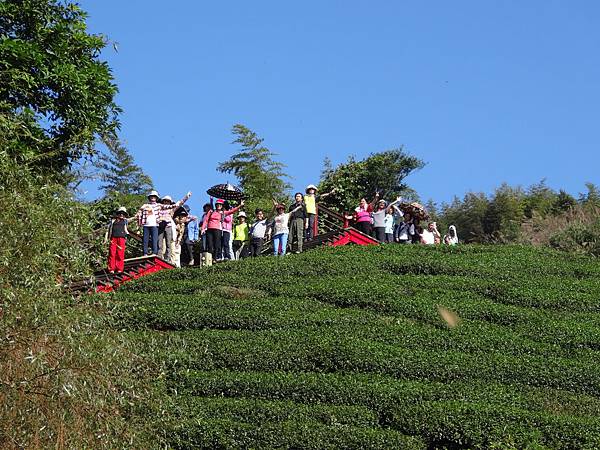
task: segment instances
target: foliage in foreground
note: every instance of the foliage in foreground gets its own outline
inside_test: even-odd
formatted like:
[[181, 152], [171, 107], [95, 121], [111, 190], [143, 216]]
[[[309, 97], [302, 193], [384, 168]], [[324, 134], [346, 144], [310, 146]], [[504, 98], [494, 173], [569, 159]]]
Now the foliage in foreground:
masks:
[[91, 231], [87, 208], [74, 200], [62, 186], [50, 183], [40, 176], [2, 157], [0, 166], [0, 283], [0, 447], [5, 448], [117, 448], [141, 442], [145, 424], [133, 421], [151, 394], [142, 384], [145, 374], [145, 366], [121, 335], [105, 330], [106, 310], [101, 304], [91, 304], [87, 298], [74, 299], [62, 291], [62, 285], [87, 274], [91, 255], [88, 238]]
[[[457, 247], [387, 246], [324, 249], [282, 259], [268, 258], [223, 264], [209, 269], [164, 272], [125, 287], [107, 299], [114, 305], [115, 325], [161, 368], [159, 387], [166, 388], [172, 403], [159, 436], [174, 448], [207, 447], [287, 447], [310, 448], [343, 447], [385, 448], [598, 448], [600, 444], [600, 378], [597, 372], [600, 348], [600, 267], [590, 258], [527, 247], [503, 246], [463, 246]], [[440, 305], [457, 313], [461, 320], [457, 328], [448, 328], [437, 311]]]
[[85, 23], [86, 13], [76, 4], [70, 1], [48, 0], [3, 0], [0, 4], [0, 145], [9, 157], [34, 165], [47, 172], [48, 168], [58, 172], [83, 155], [94, 153], [93, 145], [96, 133], [114, 129], [119, 111], [113, 100], [117, 91], [109, 66], [98, 58], [105, 45], [104, 36], [88, 34]]

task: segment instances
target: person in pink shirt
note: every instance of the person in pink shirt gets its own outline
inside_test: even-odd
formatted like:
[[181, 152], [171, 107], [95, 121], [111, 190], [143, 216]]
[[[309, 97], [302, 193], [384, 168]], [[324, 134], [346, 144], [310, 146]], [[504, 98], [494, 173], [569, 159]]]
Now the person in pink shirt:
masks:
[[[232, 242], [233, 214], [228, 214], [223, 218], [222, 227], [222, 256], [223, 260], [231, 260], [233, 255]], [[227, 200], [224, 204], [224, 209], [229, 211], [230, 206]]]
[[208, 211], [204, 218], [202, 226], [202, 234], [206, 234], [206, 239], [207, 251], [212, 254], [213, 261], [222, 261], [223, 226], [224, 220], [227, 216], [230, 216], [235, 213], [245, 204], [242, 200], [239, 205], [234, 208], [227, 210], [224, 209], [225, 201], [219, 198], [215, 203], [215, 208]]
[[365, 198], [361, 198], [358, 206], [355, 210], [352, 216], [346, 216], [346, 219], [354, 220], [354, 227], [360, 231], [366, 234], [371, 235], [372, 229], [372, 215], [374, 207], [374, 202], [379, 198], [379, 194], [377, 193], [372, 203], [367, 203], [367, 200]]

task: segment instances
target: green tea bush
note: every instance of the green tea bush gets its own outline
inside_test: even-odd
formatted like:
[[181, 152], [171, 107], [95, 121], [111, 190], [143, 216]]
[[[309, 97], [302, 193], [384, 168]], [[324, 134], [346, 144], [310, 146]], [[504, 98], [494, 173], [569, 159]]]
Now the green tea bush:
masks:
[[[119, 292], [101, 298], [111, 307], [112, 327], [160, 369], [159, 384], [171, 401], [161, 435], [172, 448], [215, 447], [383, 448], [597, 448], [600, 444], [600, 377], [596, 368], [600, 355], [600, 268], [591, 257], [521, 246], [473, 246], [441, 247], [393, 246], [325, 248], [283, 258], [262, 258], [222, 264], [207, 268], [163, 272], [124, 286]], [[450, 328], [437, 309], [441, 306], [457, 314], [458, 325]]]

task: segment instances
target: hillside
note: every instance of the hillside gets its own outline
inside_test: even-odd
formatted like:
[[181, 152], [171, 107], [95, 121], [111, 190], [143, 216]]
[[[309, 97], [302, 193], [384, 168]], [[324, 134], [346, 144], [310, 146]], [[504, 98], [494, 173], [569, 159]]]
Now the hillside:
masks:
[[[108, 299], [115, 304], [116, 325], [125, 338], [137, 341], [140, 355], [156, 366], [156, 386], [164, 393], [162, 425], [156, 432], [172, 447], [421, 448], [600, 448], [600, 266], [595, 259], [526, 247], [492, 246], [425, 247], [395, 246], [328, 248], [279, 259], [271, 257], [224, 264], [208, 269], [166, 271], [126, 286]], [[439, 315], [438, 305], [455, 312], [461, 318], [458, 326], [450, 329]]]

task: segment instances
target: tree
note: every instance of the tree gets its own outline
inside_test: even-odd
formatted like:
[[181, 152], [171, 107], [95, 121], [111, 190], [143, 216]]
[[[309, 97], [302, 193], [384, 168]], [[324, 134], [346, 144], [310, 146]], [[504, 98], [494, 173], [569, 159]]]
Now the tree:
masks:
[[67, 1], [51, 0], [2, 0], [0, 7], [0, 152], [23, 163], [53, 171], [61, 171], [83, 155], [93, 154], [95, 134], [116, 128], [118, 124], [116, 120], [119, 110], [113, 100], [117, 91], [110, 69], [106, 63], [99, 60], [100, 52], [106, 43], [102, 36], [87, 34], [86, 29], [86, 13], [77, 5]]
[[524, 212], [527, 218], [532, 218], [535, 214], [540, 217], [544, 217], [552, 212], [555, 203], [557, 199], [557, 195], [555, 191], [550, 188], [546, 185], [545, 179], [543, 179], [538, 183], [534, 184], [528, 188], [526, 197], [525, 198], [525, 207]]
[[416, 193], [403, 182], [404, 178], [414, 171], [423, 167], [424, 163], [419, 159], [406, 153], [402, 147], [400, 148], [371, 154], [364, 160], [356, 161], [354, 157], [349, 157], [346, 163], [341, 164], [334, 168], [328, 167], [323, 171], [319, 187], [321, 192], [331, 192], [332, 194], [322, 200], [326, 205], [347, 210], [353, 209], [362, 197], [371, 197], [378, 191], [381, 198], [394, 199], [399, 195], [416, 199]]
[[525, 195], [521, 188], [513, 188], [504, 182], [500, 187], [496, 189], [494, 194], [490, 201], [483, 220], [483, 227], [484, 231], [493, 241], [502, 242], [515, 242], [519, 235], [521, 224], [524, 218], [524, 199]]
[[553, 204], [552, 208], [552, 212], [555, 216], [565, 212], [569, 211], [577, 205], [577, 200], [573, 196], [562, 189], [560, 189]]
[[107, 153], [101, 153], [94, 166], [100, 170], [100, 179], [102, 182], [101, 188], [107, 196], [112, 193], [127, 195], [137, 195], [146, 193], [152, 189], [153, 183], [151, 179], [142, 169], [142, 168], [134, 163], [134, 158], [114, 133], [102, 133], [101, 139], [107, 149]]
[[464, 197], [462, 201], [456, 196], [450, 205], [443, 205], [439, 220], [444, 226], [454, 225], [456, 226], [459, 238], [463, 242], [482, 242], [487, 241], [483, 227], [483, 221], [490, 202], [484, 193], [477, 193], [469, 192]]
[[241, 150], [233, 155], [226, 161], [219, 164], [217, 170], [222, 173], [228, 173], [236, 176], [239, 185], [248, 196], [247, 208], [251, 211], [256, 208], [261, 208], [268, 211], [272, 209], [272, 197], [282, 200], [288, 196], [288, 191], [291, 187], [286, 180], [288, 177], [284, 170], [286, 165], [274, 160], [276, 154], [263, 145], [264, 139], [258, 137], [256, 133], [240, 123], [232, 127], [232, 132], [236, 138], [232, 143], [241, 146]]
[[590, 207], [600, 207], [600, 191], [596, 185], [590, 182], [586, 182], [585, 185], [587, 189], [587, 193], [583, 194], [584, 193], [580, 194], [579, 198], [579, 202], [585, 206]]

